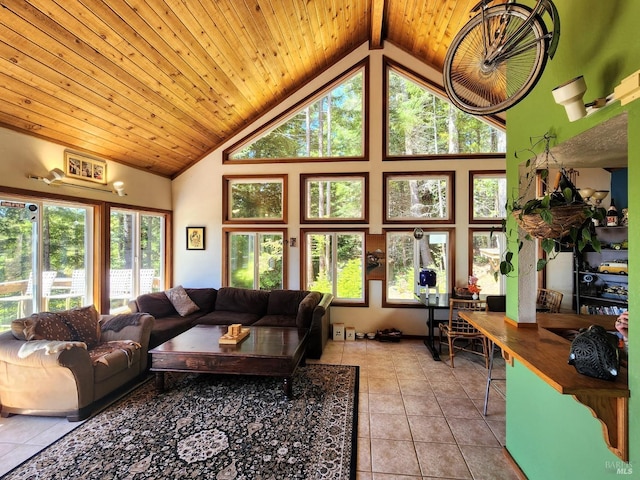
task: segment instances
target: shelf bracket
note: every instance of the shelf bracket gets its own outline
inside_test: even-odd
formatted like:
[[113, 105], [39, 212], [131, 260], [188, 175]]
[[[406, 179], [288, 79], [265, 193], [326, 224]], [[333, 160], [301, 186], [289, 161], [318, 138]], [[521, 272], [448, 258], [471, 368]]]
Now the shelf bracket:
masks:
[[584, 394], [573, 395], [576, 400], [587, 407], [591, 412], [595, 418], [601, 422], [605, 441], [610, 450], [623, 461], [628, 462], [629, 458], [628, 447], [628, 397], [608, 397]]

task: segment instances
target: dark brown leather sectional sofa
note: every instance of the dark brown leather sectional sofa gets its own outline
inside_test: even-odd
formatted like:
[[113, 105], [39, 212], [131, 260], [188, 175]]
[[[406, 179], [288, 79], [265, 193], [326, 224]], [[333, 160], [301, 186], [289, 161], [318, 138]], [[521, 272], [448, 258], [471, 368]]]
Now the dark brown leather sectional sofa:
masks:
[[216, 288], [184, 288], [188, 295], [200, 310], [185, 316], [180, 316], [164, 292], [157, 292], [142, 295], [130, 303], [131, 310], [151, 314], [155, 319], [148, 348], [154, 347], [198, 324], [220, 325], [241, 324], [247, 326], [274, 326], [306, 328], [310, 330], [306, 353], [308, 358], [320, 358], [329, 336], [329, 309], [333, 296], [325, 293], [296, 290], [276, 290], [268, 291], [244, 289], [231, 287]]

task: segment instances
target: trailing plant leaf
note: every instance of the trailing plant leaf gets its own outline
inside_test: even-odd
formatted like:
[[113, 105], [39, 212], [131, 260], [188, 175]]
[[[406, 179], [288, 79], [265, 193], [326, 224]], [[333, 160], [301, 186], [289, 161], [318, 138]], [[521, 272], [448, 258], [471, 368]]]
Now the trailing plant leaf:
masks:
[[539, 271], [540, 271], [547, 265], [548, 261], [547, 259], [539, 259], [537, 262], [536, 270]]
[[543, 239], [541, 243], [542, 248], [547, 254], [551, 253], [554, 249], [556, 245], [556, 241], [552, 239]]

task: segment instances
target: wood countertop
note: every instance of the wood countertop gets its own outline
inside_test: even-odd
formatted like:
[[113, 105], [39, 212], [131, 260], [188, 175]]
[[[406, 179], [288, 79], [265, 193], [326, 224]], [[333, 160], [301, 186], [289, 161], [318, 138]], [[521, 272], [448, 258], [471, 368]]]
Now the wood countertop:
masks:
[[589, 408], [595, 416], [602, 422], [605, 439], [611, 451], [624, 460], [628, 461], [628, 398], [630, 394], [628, 386], [628, 374], [626, 368], [621, 368], [616, 381], [600, 380], [579, 374], [573, 366], [568, 364], [571, 342], [558, 333], [568, 330], [577, 330], [597, 323], [610, 331], [614, 331], [615, 316], [538, 313], [536, 324], [518, 324], [505, 317], [504, 313], [494, 312], [460, 312], [460, 316], [469, 322], [502, 349], [504, 358], [510, 362], [513, 357], [523, 364], [561, 394], [573, 395], [575, 399]]

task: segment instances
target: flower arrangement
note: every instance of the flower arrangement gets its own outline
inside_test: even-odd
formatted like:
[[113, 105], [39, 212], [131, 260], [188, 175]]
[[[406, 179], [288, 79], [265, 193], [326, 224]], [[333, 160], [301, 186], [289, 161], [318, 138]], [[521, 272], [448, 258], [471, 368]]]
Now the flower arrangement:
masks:
[[472, 275], [473, 276], [469, 276], [467, 289], [470, 293], [475, 294], [479, 294], [481, 290], [481, 287], [477, 284], [478, 278]]

